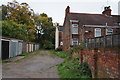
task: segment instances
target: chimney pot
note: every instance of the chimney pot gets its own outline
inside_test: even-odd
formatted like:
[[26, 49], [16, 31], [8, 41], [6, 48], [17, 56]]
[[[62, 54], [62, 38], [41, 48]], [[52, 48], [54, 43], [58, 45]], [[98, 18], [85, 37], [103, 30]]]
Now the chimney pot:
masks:
[[111, 13], [112, 9], [111, 11], [110, 6], [106, 7], [104, 7], [104, 11], [101, 13], [108, 16], [111, 16]]
[[69, 13], [70, 13], [70, 7], [68, 5], [66, 9], [66, 14]]

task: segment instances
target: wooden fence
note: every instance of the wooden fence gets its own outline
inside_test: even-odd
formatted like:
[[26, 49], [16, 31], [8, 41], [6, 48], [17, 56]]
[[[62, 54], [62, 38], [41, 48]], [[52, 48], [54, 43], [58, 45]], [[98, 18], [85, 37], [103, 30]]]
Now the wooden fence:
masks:
[[119, 47], [120, 49], [120, 34], [112, 34], [114, 35], [100, 36], [102, 37], [91, 38], [85, 39], [86, 47], [87, 48], [112, 48], [115, 47], [113, 48], [117, 47], [118, 48]]

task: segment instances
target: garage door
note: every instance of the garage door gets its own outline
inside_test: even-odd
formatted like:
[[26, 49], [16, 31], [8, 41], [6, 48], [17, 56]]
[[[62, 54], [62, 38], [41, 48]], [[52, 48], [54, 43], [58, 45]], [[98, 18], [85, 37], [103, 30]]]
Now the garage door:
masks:
[[2, 60], [10, 58], [9, 57], [9, 41], [6, 41], [2, 40]]
[[18, 50], [17, 52], [17, 50], [18, 42], [16, 41], [12, 41], [12, 57], [18, 56], [17, 55]]

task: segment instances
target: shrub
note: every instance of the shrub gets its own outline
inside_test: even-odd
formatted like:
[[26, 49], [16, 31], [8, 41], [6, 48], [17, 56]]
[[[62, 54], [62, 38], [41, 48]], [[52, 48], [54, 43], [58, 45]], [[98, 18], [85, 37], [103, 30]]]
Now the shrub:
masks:
[[89, 67], [87, 62], [83, 62], [85, 63], [80, 64], [78, 67], [80, 74], [80, 75], [92, 77], [90, 68]]
[[58, 48], [56, 48], [55, 51], [62, 51], [62, 48], [60, 47]]
[[44, 49], [53, 49], [54, 48], [54, 44], [51, 42], [47, 40], [46, 41], [43, 46]]
[[78, 60], [68, 60], [70, 61], [66, 61], [58, 65], [58, 68], [59, 74], [61, 78], [90, 78], [91, 76], [90, 70], [87, 64], [85, 63], [81, 64], [80, 65]]

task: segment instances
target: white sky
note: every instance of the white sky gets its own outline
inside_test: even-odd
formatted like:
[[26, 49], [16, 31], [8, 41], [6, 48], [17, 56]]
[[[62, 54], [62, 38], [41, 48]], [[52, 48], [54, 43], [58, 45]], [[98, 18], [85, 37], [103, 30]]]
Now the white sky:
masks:
[[[61, 24], [62, 25], [64, 20], [65, 14], [65, 9], [68, 5], [70, 6], [70, 10], [71, 12], [86, 13], [101, 14], [104, 8], [104, 6], [106, 6], [110, 5], [112, 10], [112, 14], [115, 15], [119, 14], [118, 13], [118, 3], [120, 0], [58, 0], [60, 1], [56, 0], [16, 0], [20, 3], [25, 2], [29, 4], [31, 8], [36, 12], [34, 13], [43, 13], [43, 12], [47, 14], [48, 16], [53, 18], [53, 22], [57, 22]], [[13, 0], [0, 0], [0, 5], [3, 4], [5, 4], [6, 6], [7, 2], [11, 2]]]

